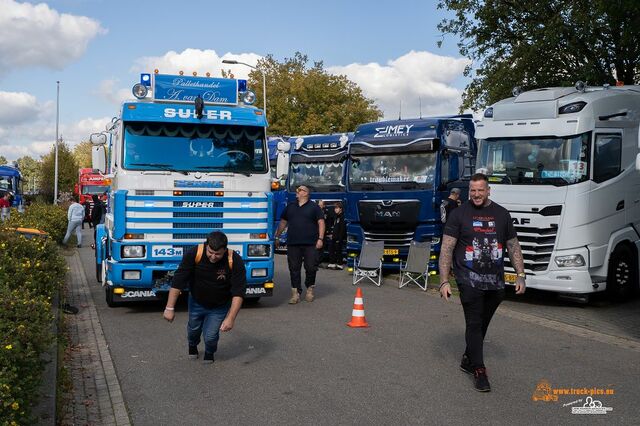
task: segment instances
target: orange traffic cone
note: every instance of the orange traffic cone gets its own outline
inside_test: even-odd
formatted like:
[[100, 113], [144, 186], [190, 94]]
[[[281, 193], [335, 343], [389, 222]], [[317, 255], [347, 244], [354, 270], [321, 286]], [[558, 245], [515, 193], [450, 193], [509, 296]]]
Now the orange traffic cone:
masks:
[[366, 320], [365, 316], [363, 300], [361, 288], [358, 287], [356, 293], [353, 308], [351, 321], [347, 323], [348, 326], [353, 328], [370, 327]]

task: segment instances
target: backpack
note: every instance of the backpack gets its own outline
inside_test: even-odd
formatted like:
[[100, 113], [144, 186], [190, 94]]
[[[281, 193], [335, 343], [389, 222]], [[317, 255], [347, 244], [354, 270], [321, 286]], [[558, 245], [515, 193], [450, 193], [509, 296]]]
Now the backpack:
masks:
[[[198, 244], [195, 258], [195, 262], [196, 264], [200, 263], [201, 260], [205, 249], [205, 243], [200, 243], [202, 244]], [[233, 265], [233, 250], [228, 249], [228, 262], [229, 270], [232, 271]]]

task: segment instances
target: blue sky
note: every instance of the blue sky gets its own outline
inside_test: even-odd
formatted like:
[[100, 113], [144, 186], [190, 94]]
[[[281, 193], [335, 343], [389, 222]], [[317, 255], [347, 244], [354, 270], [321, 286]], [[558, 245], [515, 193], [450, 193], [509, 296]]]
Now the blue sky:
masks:
[[[117, 113], [119, 103], [127, 97], [140, 72], [159, 68], [161, 72], [194, 71], [220, 75], [221, 59], [237, 59], [254, 64], [262, 55], [273, 54], [279, 61], [301, 50], [311, 61], [322, 60], [328, 71], [346, 75], [362, 87], [365, 95], [375, 100], [387, 118], [397, 117], [400, 100], [404, 117], [417, 116], [421, 99], [423, 115], [457, 112], [461, 93], [466, 83], [461, 73], [468, 61], [458, 55], [455, 39], [445, 36], [443, 48], [437, 48], [436, 42], [442, 39], [436, 27], [446, 13], [436, 8], [437, 1], [399, 0], [394, 1], [330, 0], [309, 2], [288, 0], [229, 2], [191, 0], [187, 2], [100, 0], [63, 0], [41, 3], [0, 0], [0, 154], [12, 160], [26, 154], [37, 157], [49, 150], [55, 138], [56, 81], [61, 80], [60, 111], [60, 134], [72, 146], [94, 131], [102, 130], [106, 122]], [[237, 77], [246, 76], [249, 68], [238, 66], [231, 69]]]

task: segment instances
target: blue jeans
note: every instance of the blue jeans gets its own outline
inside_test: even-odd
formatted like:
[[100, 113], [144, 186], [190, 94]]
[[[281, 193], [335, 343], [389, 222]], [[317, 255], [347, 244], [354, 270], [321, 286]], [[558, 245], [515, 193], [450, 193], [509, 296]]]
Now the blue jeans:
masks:
[[188, 344], [191, 346], [196, 346], [200, 343], [201, 335], [204, 337], [205, 349], [206, 353], [216, 353], [219, 336], [219, 329], [231, 306], [230, 302], [224, 305], [208, 309], [197, 303], [191, 295], [189, 295], [188, 302], [189, 319], [187, 326], [187, 332]]

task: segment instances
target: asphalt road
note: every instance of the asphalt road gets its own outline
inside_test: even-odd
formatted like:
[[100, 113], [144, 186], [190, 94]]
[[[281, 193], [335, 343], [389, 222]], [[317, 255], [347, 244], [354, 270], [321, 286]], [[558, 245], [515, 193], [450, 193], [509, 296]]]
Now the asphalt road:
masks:
[[[490, 393], [474, 392], [471, 377], [459, 371], [458, 364], [464, 348], [464, 326], [461, 306], [456, 302], [446, 303], [432, 292], [425, 293], [414, 287], [398, 289], [396, 283], [388, 279], [382, 287], [363, 286], [366, 318], [372, 327], [354, 330], [345, 325], [351, 314], [355, 292], [350, 275], [341, 271], [322, 270], [318, 273], [316, 302], [287, 305], [290, 292], [285, 257], [277, 256], [275, 295], [241, 311], [233, 331], [222, 336], [215, 364], [209, 365], [187, 359], [186, 330], [187, 311], [184, 302], [178, 306], [176, 322], [170, 324], [162, 319], [162, 304], [140, 304], [108, 309], [101, 286], [96, 283], [92, 249], [83, 247], [80, 252], [95, 302], [132, 421], [136, 425], [193, 424], [493, 424], [573, 424], [594, 423], [637, 424], [640, 408], [637, 402], [640, 352], [518, 319], [517, 315], [496, 314], [485, 343], [485, 359], [493, 389]], [[606, 407], [614, 408], [605, 415], [572, 415], [570, 408], [584, 405], [585, 395], [560, 396], [556, 402], [532, 401], [537, 384], [544, 379], [554, 388], [592, 388], [613, 389], [616, 394], [596, 397]]]

